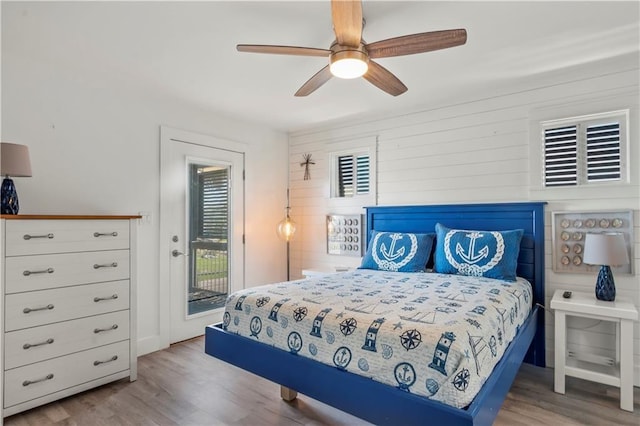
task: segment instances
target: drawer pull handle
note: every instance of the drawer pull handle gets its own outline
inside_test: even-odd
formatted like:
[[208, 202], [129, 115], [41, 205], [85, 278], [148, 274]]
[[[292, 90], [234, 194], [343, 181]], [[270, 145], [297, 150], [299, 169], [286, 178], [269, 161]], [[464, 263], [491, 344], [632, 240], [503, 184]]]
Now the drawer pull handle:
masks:
[[116, 294], [111, 295], [113, 296], [103, 297], [94, 297], [94, 302], [98, 302], [103, 301], [117, 299], [118, 297], [118, 295]]
[[27, 314], [31, 312], [46, 310], [50, 310], [54, 309], [54, 305], [52, 304], [47, 304], [49, 305], [37, 308], [28, 308], [28, 307], [23, 309], [23, 313]]
[[94, 264], [93, 267], [95, 269], [106, 268], [110, 267], [114, 267], [114, 268], [118, 266], [118, 264], [117, 262], [113, 262], [109, 264]]
[[103, 233], [95, 232], [94, 232], [93, 236], [97, 238], [97, 237], [106, 236], [111, 236], [115, 237], [118, 236], [118, 233], [114, 231], [114, 232]]
[[93, 362], [94, 367], [95, 366], [99, 366], [98, 365], [107, 363], [115, 361], [119, 358], [118, 357], [116, 354], [109, 359], [105, 361], [101, 361], [97, 360]]
[[26, 343], [23, 345], [23, 349], [26, 350], [31, 348], [34, 347], [50, 344], [54, 343], [54, 339], [52, 338], [50, 338], [45, 341], [44, 341], [37, 343], [32, 344], [28, 343]]
[[110, 327], [104, 328], [95, 328], [94, 331], [95, 334], [108, 331], [115, 330], [119, 327], [117, 326], [119, 325], [115, 324]]
[[31, 271], [27, 270], [26, 269], [23, 273], [24, 276], [29, 276], [33, 274], [42, 274], [47, 273], [49, 274], [54, 273], [54, 268], [48, 268], [44, 270]]
[[48, 374], [48, 375], [40, 379], [34, 380], [33, 381], [29, 380], [26, 380], [21, 384], [26, 387], [32, 384], [33, 384], [45, 381], [50, 380], [54, 378], [54, 374]]
[[54, 238], [54, 234], [52, 233], [47, 233], [49, 234], [39, 235], [34, 235], [26, 234], [23, 236], [24, 240], [28, 240], [32, 239], [43, 238], [53, 239]]

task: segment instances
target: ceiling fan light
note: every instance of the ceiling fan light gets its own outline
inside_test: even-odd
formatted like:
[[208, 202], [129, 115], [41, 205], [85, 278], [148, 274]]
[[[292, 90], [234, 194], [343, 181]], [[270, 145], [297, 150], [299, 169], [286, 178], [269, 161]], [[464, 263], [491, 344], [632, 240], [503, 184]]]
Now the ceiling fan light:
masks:
[[337, 52], [331, 56], [330, 72], [336, 77], [346, 79], [351, 79], [360, 77], [366, 73], [368, 69], [368, 58], [363, 52], [354, 50], [349, 50]]

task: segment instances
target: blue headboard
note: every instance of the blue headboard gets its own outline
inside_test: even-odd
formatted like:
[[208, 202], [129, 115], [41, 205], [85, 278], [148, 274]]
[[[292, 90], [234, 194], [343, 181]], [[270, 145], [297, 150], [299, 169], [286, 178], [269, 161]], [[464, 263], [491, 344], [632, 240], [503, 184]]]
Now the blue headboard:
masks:
[[[534, 296], [533, 304], [545, 305], [544, 260], [544, 202], [527, 203], [460, 204], [446, 205], [392, 206], [366, 207], [366, 216], [367, 242], [370, 241], [372, 231], [385, 231], [427, 233], [435, 233], [435, 224], [439, 222], [450, 228], [482, 230], [499, 230], [523, 229], [524, 233], [521, 244], [517, 268], [517, 274], [532, 283]], [[540, 366], [545, 366], [544, 333], [544, 314], [539, 314], [536, 335], [525, 361]]]

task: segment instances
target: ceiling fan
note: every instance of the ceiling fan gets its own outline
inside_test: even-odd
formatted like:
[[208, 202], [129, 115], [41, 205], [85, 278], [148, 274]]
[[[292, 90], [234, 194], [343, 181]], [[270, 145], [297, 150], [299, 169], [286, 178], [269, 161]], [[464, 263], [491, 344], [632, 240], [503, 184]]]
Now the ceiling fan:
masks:
[[361, 76], [380, 89], [396, 97], [407, 91], [407, 87], [391, 72], [371, 59], [417, 54], [466, 44], [467, 34], [465, 29], [458, 29], [420, 33], [402, 36], [367, 44], [362, 38], [363, 21], [361, 0], [331, 0], [333, 26], [336, 39], [328, 49], [291, 46], [238, 44], [236, 49], [241, 52], [329, 57], [330, 63], [313, 76], [296, 92], [295, 96], [307, 96], [319, 88], [333, 76], [341, 78], [356, 78]]

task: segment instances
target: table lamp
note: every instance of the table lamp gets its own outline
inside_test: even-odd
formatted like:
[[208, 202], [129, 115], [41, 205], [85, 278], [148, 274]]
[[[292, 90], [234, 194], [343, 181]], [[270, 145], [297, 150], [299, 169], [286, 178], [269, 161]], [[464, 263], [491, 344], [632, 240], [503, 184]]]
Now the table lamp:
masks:
[[616, 292], [613, 274], [609, 265], [617, 266], [629, 263], [629, 259], [623, 233], [586, 233], [583, 262], [587, 264], [597, 265], [601, 265], [596, 283], [595, 292], [597, 300], [610, 301], [615, 301]]
[[12, 143], [0, 142], [0, 174], [5, 176], [1, 186], [1, 214], [18, 214], [19, 208], [18, 196], [13, 181], [9, 176], [18, 177], [30, 177], [32, 176], [28, 146]]

